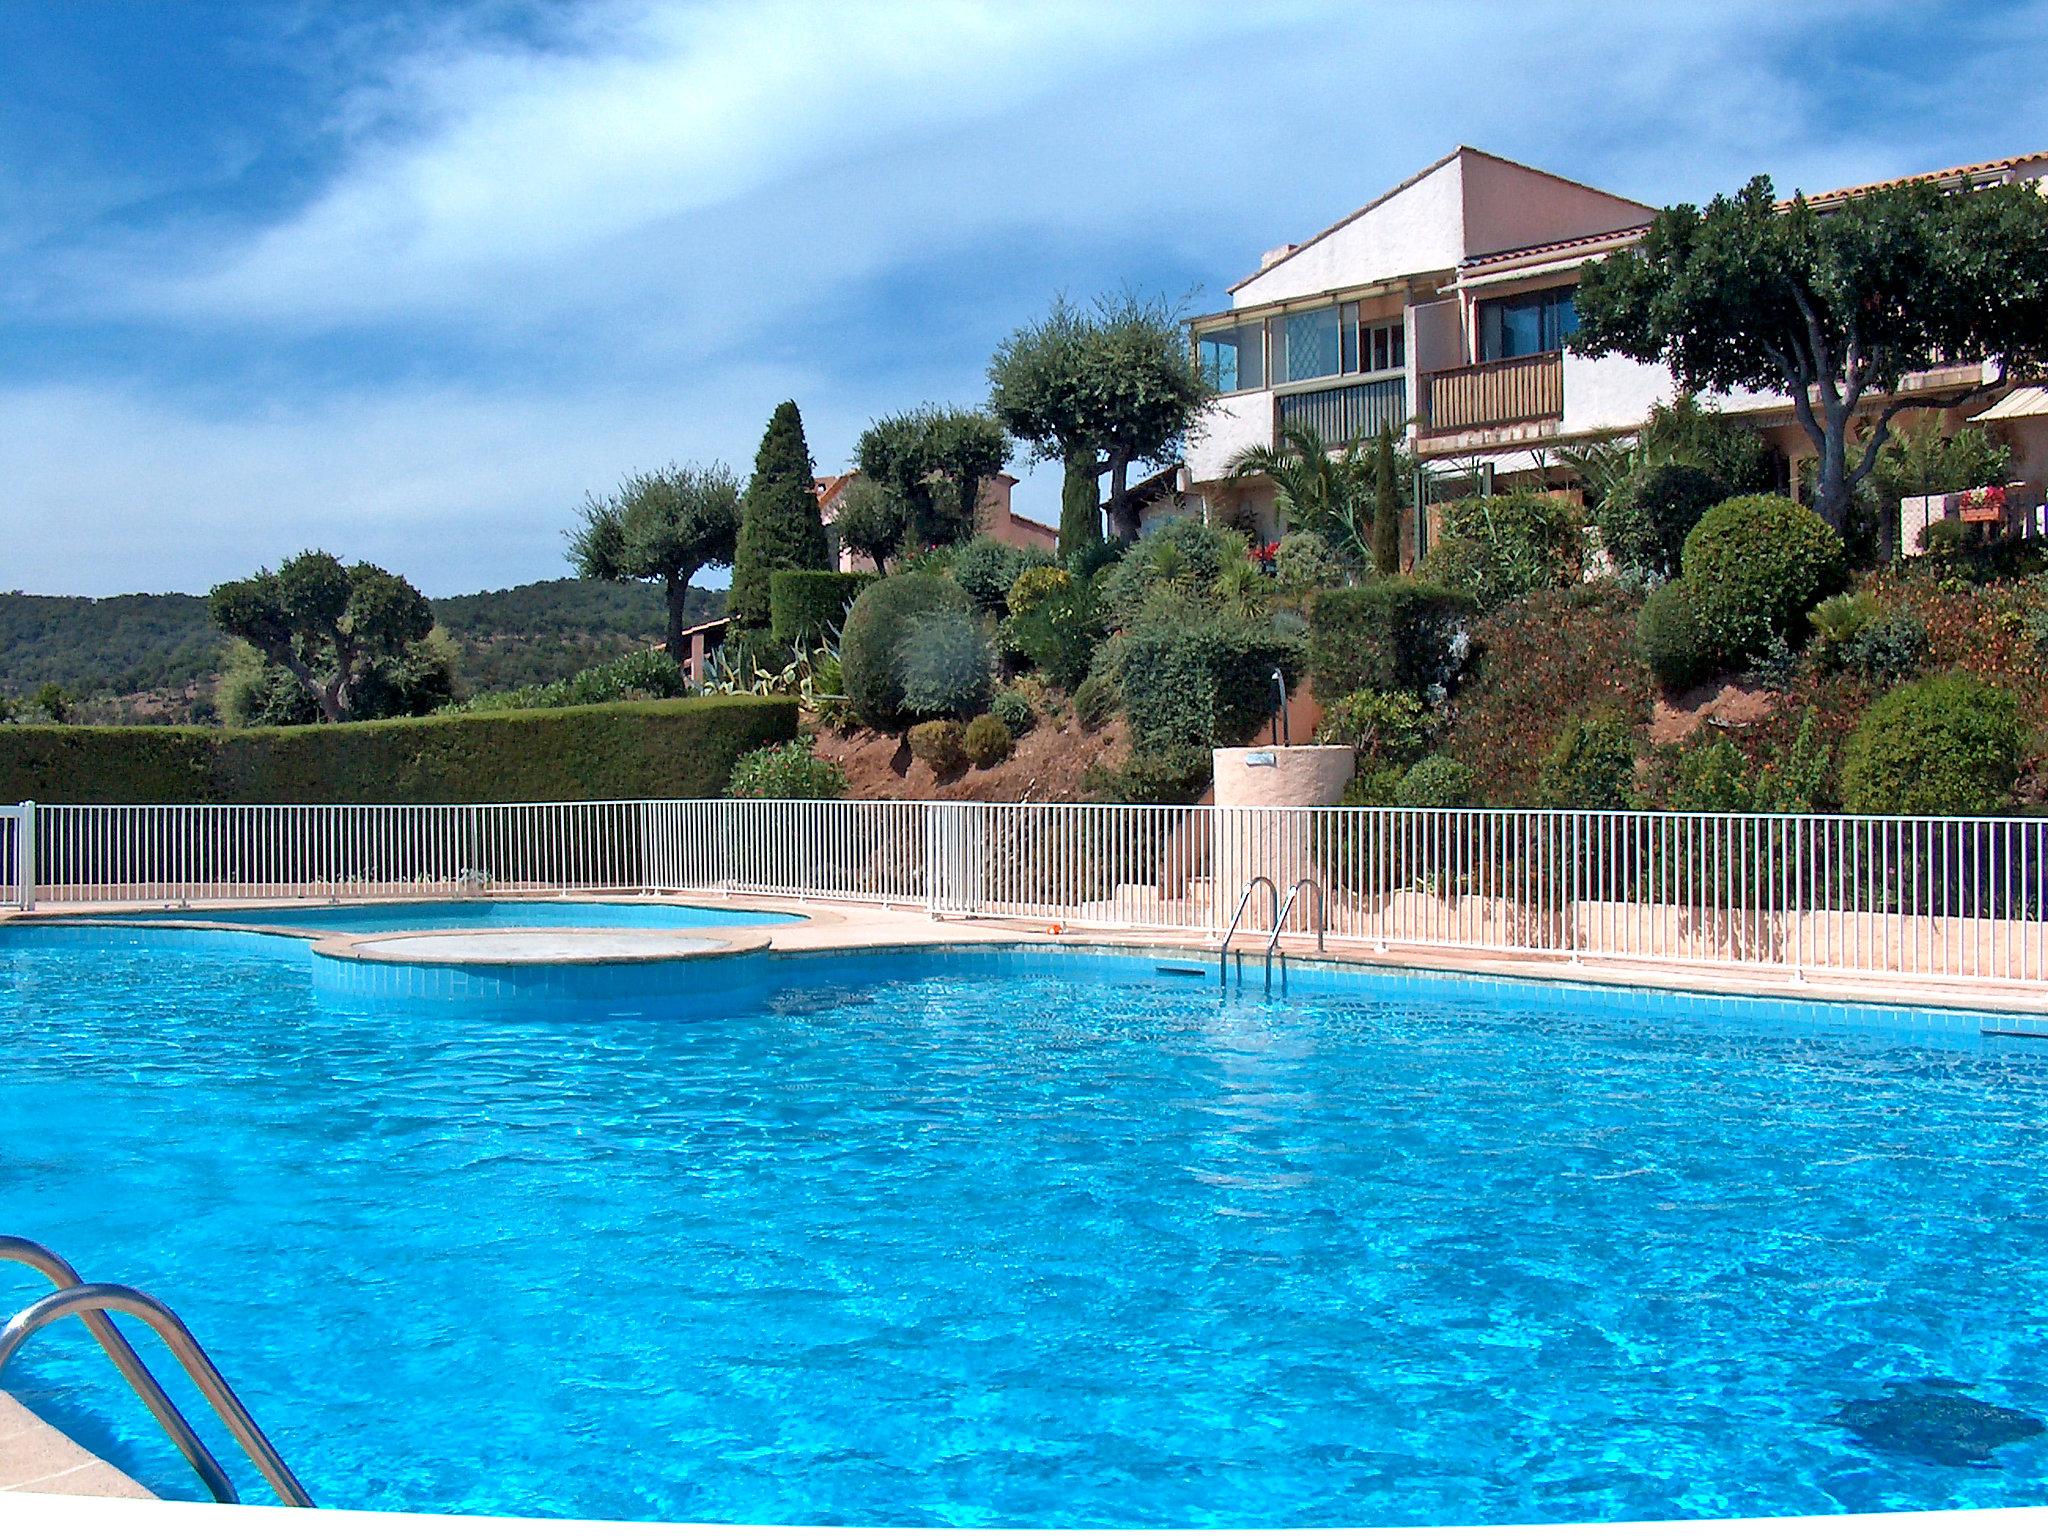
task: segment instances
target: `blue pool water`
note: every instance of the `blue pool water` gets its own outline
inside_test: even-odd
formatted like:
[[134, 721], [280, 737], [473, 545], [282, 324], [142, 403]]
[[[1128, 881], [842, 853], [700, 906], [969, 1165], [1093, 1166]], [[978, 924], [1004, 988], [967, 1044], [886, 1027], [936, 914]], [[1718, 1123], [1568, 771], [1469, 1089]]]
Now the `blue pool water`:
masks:
[[[330, 1504], [474, 1512], [862, 1524], [1247, 1526], [1777, 1514], [2048, 1502], [2048, 1437], [2020, 1427], [1972, 1445], [1954, 1426], [1982, 1408], [2048, 1418], [2048, 1213], [2041, 1168], [2048, 1041], [1983, 1038], [1974, 1020], [1387, 977], [1326, 981], [1299, 970], [1285, 1000], [1161, 973], [1143, 959], [1012, 953], [727, 958], [748, 985], [712, 1004], [573, 1008], [517, 1018], [358, 1009], [314, 990], [301, 940], [177, 931], [0, 929], [0, 1225], [49, 1241], [89, 1272], [159, 1290], [196, 1327], [318, 1499]], [[76, 1327], [33, 1342], [6, 1384], [170, 1493], [194, 1487]], [[34, 1290], [0, 1275], [0, 1306]]]
[[801, 917], [785, 913], [699, 907], [673, 903], [478, 899], [470, 900], [288, 905], [264, 908], [157, 910], [105, 914], [94, 921], [244, 924], [324, 932], [371, 933], [523, 927], [593, 927], [665, 929], [758, 926], [803, 921]]

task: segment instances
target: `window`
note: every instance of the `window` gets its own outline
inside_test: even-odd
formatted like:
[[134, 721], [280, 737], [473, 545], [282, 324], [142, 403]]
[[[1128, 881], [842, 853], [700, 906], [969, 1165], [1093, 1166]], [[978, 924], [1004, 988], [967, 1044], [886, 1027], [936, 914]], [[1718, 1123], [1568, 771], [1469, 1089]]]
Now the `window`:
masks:
[[1260, 322], [1201, 333], [1198, 337], [1198, 359], [1200, 368], [1212, 387], [1225, 393], [1260, 388], [1264, 385], [1264, 326]]
[[1478, 304], [1480, 360], [1487, 361], [1561, 351], [1564, 341], [1578, 328], [1572, 287], [1561, 287]]
[[1378, 372], [1405, 367], [1405, 326], [1398, 320], [1393, 322], [1368, 325], [1361, 328], [1359, 349], [1364, 365], [1361, 371]]
[[1295, 382], [1336, 375], [1341, 371], [1340, 315], [1336, 305], [1326, 308], [1288, 313], [1283, 320], [1284, 361], [1276, 360], [1275, 382]]

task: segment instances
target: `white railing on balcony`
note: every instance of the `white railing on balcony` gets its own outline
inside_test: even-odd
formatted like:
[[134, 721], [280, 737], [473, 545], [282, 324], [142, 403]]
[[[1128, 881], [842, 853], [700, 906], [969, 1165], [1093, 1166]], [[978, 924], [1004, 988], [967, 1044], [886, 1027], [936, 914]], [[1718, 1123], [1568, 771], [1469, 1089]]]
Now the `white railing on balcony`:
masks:
[[1256, 874], [1286, 888], [1306, 876], [1327, 888], [1330, 937], [1360, 945], [1883, 975], [2048, 983], [2048, 820], [1492, 810], [1286, 809], [900, 802], [719, 801], [472, 806], [44, 806], [0, 819], [0, 875], [25, 903], [155, 902], [524, 892], [681, 891], [917, 905], [936, 914], [1214, 935]]

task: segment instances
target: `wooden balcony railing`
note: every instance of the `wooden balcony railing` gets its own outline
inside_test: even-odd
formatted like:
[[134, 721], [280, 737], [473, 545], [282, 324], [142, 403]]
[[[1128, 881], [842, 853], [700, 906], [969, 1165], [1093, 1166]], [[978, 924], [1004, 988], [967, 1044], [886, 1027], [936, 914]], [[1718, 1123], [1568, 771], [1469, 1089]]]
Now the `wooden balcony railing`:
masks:
[[1427, 432], [1442, 433], [1561, 418], [1563, 413], [1562, 353], [1546, 353], [1469, 365], [1424, 376], [1423, 387]]

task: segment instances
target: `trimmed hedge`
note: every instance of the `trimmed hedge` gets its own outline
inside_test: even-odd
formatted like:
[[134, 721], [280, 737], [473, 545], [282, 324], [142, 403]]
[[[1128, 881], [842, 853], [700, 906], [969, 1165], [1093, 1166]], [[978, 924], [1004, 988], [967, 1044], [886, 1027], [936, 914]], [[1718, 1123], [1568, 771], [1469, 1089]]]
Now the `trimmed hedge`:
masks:
[[1309, 666], [1318, 699], [1327, 707], [1362, 689], [1423, 693], [1452, 682], [1462, 658], [1458, 640], [1472, 606], [1464, 593], [1428, 582], [1398, 578], [1372, 582], [1357, 588], [1326, 591], [1315, 598], [1310, 615]]
[[847, 614], [863, 589], [877, 578], [873, 573], [824, 570], [776, 570], [770, 577], [771, 635], [778, 646], [819, 645], [830, 632], [842, 628]]
[[739, 755], [794, 736], [798, 710], [793, 700], [738, 696], [440, 716], [300, 727], [221, 730], [187, 727], [0, 726], [0, 803], [27, 799], [68, 803], [346, 803], [411, 804], [708, 797], [723, 793]]
[[1135, 751], [1162, 752], [1176, 747], [1238, 744], [1256, 733], [1274, 710], [1273, 670], [1278, 667], [1291, 686], [1300, 669], [1301, 643], [1281, 634], [1224, 626], [1181, 628], [1162, 626], [1142, 629], [1123, 637], [1118, 660], [1118, 681]]
[[1984, 815], [2009, 806], [2027, 738], [2016, 696], [2010, 691], [1967, 674], [1952, 673], [1895, 688], [1874, 703], [1850, 735], [1842, 757], [1841, 782], [1843, 809], [1857, 814]]

